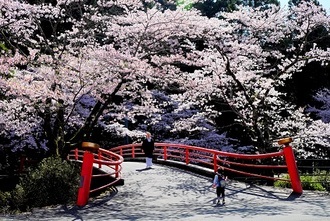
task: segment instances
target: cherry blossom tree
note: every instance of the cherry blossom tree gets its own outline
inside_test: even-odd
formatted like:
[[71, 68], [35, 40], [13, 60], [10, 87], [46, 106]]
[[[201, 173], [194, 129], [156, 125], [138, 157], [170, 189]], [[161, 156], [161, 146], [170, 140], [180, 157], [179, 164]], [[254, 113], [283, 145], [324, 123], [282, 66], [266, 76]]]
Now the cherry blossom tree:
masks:
[[[11, 12], [5, 8], [10, 6], [13, 14], [3, 17], [3, 21], [13, 25], [7, 27], [6, 33], [18, 40], [14, 46], [9, 38], [7, 43], [12, 45], [12, 56], [21, 55], [26, 61], [26, 69], [17, 68], [18, 62], [4, 69], [3, 74], [13, 73], [6, 78], [2, 78], [4, 98], [1, 102], [1, 108], [4, 114], [1, 124], [3, 128], [3, 135], [12, 138], [8, 146], [13, 146], [18, 149], [29, 147], [41, 147], [49, 150], [55, 154], [61, 154], [65, 155], [70, 146], [76, 146], [80, 141], [90, 139], [92, 129], [106, 110], [113, 111], [115, 119], [121, 119], [125, 116], [133, 119], [136, 114], [143, 114], [147, 117], [159, 111], [152, 97], [152, 91], [145, 85], [149, 83], [166, 85], [172, 82], [179, 70], [173, 63], [184, 58], [180, 41], [190, 36], [201, 35], [205, 26], [199, 24], [209, 20], [198, 15], [195, 11], [177, 10], [164, 10], [157, 4], [148, 8], [138, 1], [101, 1], [94, 5], [83, 4], [79, 1], [58, 1], [55, 6], [43, 4], [32, 6], [15, 2], [10, 5], [3, 1], [3, 11]], [[15, 29], [23, 28], [12, 21], [25, 19], [31, 22], [23, 25], [34, 28], [28, 36], [19, 36]], [[16, 13], [17, 8], [27, 6], [26, 13], [23, 17]], [[125, 100], [118, 105], [115, 101], [118, 96]], [[45, 29], [40, 21], [50, 25], [51, 29]], [[58, 30], [65, 25], [72, 27], [63, 31]], [[20, 53], [17, 49], [25, 48], [28, 53]], [[76, 108], [88, 105], [90, 110]], [[190, 59], [185, 59], [187, 64]]]
[[[23, 150], [29, 148], [43, 149], [64, 157], [69, 149], [78, 145], [81, 141], [93, 139], [93, 128], [99, 124], [104, 130], [130, 132], [120, 123], [125, 118], [132, 122], [137, 122], [138, 118], [157, 127], [161, 122], [168, 106], [172, 105], [178, 108], [177, 113], [183, 113], [187, 110], [198, 110], [198, 112], [172, 122], [169, 131], [188, 131], [193, 133], [197, 124], [199, 130], [214, 131], [215, 120], [220, 111], [209, 101], [220, 99], [236, 114], [235, 123], [242, 125], [246, 134], [262, 152], [267, 150], [275, 138], [298, 134], [310, 119], [302, 110], [285, 100], [285, 94], [279, 90], [293, 74], [298, 74], [303, 66], [312, 61], [327, 60], [329, 56], [328, 51], [318, 47], [307, 36], [319, 26], [329, 27], [329, 19], [316, 5], [302, 4], [287, 11], [274, 6], [268, 9], [240, 7], [238, 11], [222, 15], [226, 19], [208, 18], [193, 9], [189, 10], [179, 7], [169, 9], [153, 1], [140, 2], [135, 0], [103, 1], [59, 0], [50, 3], [29, 4], [18, 1], [0, 0], [1, 12], [0, 22], [2, 47], [0, 88], [1, 136], [9, 140], [5, 145], [13, 150]], [[161, 92], [167, 99], [160, 99]], [[215, 139], [225, 139], [223, 135]], [[132, 131], [138, 136], [139, 131]]]
[[297, 135], [299, 141], [304, 148], [300, 149], [299, 151], [304, 158], [314, 157], [316, 154], [324, 159], [329, 159], [330, 142], [329, 141], [330, 133], [330, 129], [329, 125], [330, 121], [330, 92], [328, 88], [323, 88], [318, 91], [313, 97], [316, 102], [315, 106], [310, 106], [305, 110], [311, 114], [314, 120], [309, 122], [307, 127], [298, 134]]
[[329, 49], [318, 47], [314, 40], [309, 37], [313, 32], [321, 27], [329, 30], [329, 18], [319, 6], [307, 3], [303, 3], [290, 9], [282, 9], [275, 6], [264, 10], [242, 7], [237, 11], [223, 15], [226, 19], [220, 27], [212, 30], [212, 38], [208, 39], [208, 49], [202, 52], [203, 61], [205, 65], [204, 71], [197, 71], [191, 78], [192, 85], [186, 97], [206, 105], [213, 99], [218, 99], [223, 101], [235, 115], [235, 122], [242, 129], [239, 133], [245, 133], [250, 139], [260, 152], [266, 152], [278, 138], [295, 135], [308, 127], [308, 123], [311, 119], [304, 113], [304, 109], [297, 107], [287, 99], [286, 95], [281, 88], [286, 85], [286, 79], [290, 79], [293, 74], [298, 74], [307, 63], [315, 61], [322, 61], [325, 65], [329, 58]]

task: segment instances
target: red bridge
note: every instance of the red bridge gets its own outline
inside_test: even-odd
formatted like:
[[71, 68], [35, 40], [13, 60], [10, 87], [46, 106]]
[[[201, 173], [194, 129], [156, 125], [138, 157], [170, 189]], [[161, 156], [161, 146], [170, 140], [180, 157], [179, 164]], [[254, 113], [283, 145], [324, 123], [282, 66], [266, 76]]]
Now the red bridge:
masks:
[[[158, 160], [165, 162], [171, 162], [184, 164], [187, 166], [196, 166], [215, 171], [216, 172], [220, 164], [226, 170], [235, 173], [258, 178], [272, 180], [279, 180], [291, 182], [293, 192], [301, 194], [303, 191], [292, 147], [289, 145], [292, 140], [291, 138], [286, 138], [279, 141], [279, 145], [283, 145], [283, 150], [278, 152], [263, 154], [241, 154], [225, 152], [211, 149], [180, 144], [162, 143], [155, 143], [155, 149], [154, 154]], [[83, 142], [81, 150], [77, 149], [73, 150], [68, 157], [70, 160], [79, 160], [83, 161], [81, 173], [81, 181], [78, 196], [77, 205], [82, 206], [86, 205], [89, 197], [89, 194], [102, 189], [116, 184], [121, 181], [122, 161], [136, 159], [145, 156], [140, 148], [142, 144], [130, 144], [116, 147], [109, 150], [102, 149], [96, 144], [87, 142]], [[290, 176], [290, 180], [272, 176], [267, 176], [256, 173], [245, 172], [236, 168], [240, 167], [260, 170], [286, 170]], [[95, 189], [90, 189], [91, 179], [95, 179], [102, 176], [109, 176], [113, 177], [113, 181]], [[93, 166], [100, 167], [104, 166], [108, 167], [107, 171], [112, 171], [105, 174], [92, 175], [92, 170]], [[270, 165], [262, 164], [262, 160], [280, 158], [278, 162], [283, 162], [286, 164], [278, 165]], [[237, 158], [246, 161], [252, 161], [248, 163], [237, 162]], [[257, 159], [258, 164], [254, 163]]]

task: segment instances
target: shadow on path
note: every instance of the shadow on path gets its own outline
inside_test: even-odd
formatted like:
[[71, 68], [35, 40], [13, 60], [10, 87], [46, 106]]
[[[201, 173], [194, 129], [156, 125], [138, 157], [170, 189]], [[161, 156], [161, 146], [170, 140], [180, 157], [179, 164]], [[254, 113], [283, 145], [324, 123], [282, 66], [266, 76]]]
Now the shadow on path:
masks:
[[136, 169], [136, 171], [140, 172], [147, 171], [152, 169], [154, 169], [150, 167], [148, 168]]

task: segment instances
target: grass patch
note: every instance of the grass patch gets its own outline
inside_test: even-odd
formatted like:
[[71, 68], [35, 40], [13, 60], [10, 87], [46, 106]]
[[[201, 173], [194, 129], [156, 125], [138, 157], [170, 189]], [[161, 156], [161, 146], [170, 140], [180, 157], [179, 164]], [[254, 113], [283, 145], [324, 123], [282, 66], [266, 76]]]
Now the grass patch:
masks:
[[[330, 176], [329, 171], [321, 170], [323, 171], [318, 170], [313, 174], [302, 174], [301, 173], [300, 178], [302, 185], [303, 190], [311, 190], [322, 191], [326, 191], [330, 192]], [[276, 187], [287, 188], [291, 188], [291, 184], [292, 183], [279, 180], [274, 182], [274, 186]], [[289, 175], [285, 173], [282, 177], [285, 179], [290, 179]]]

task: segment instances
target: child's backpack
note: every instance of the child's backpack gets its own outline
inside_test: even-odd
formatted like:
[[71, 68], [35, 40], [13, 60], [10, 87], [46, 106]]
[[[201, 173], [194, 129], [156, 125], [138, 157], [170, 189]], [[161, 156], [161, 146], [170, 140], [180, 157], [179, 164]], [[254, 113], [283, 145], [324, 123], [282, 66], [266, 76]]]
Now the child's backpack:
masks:
[[221, 187], [225, 187], [226, 186], [226, 182], [224, 178], [220, 175], [218, 175], [219, 186]]

